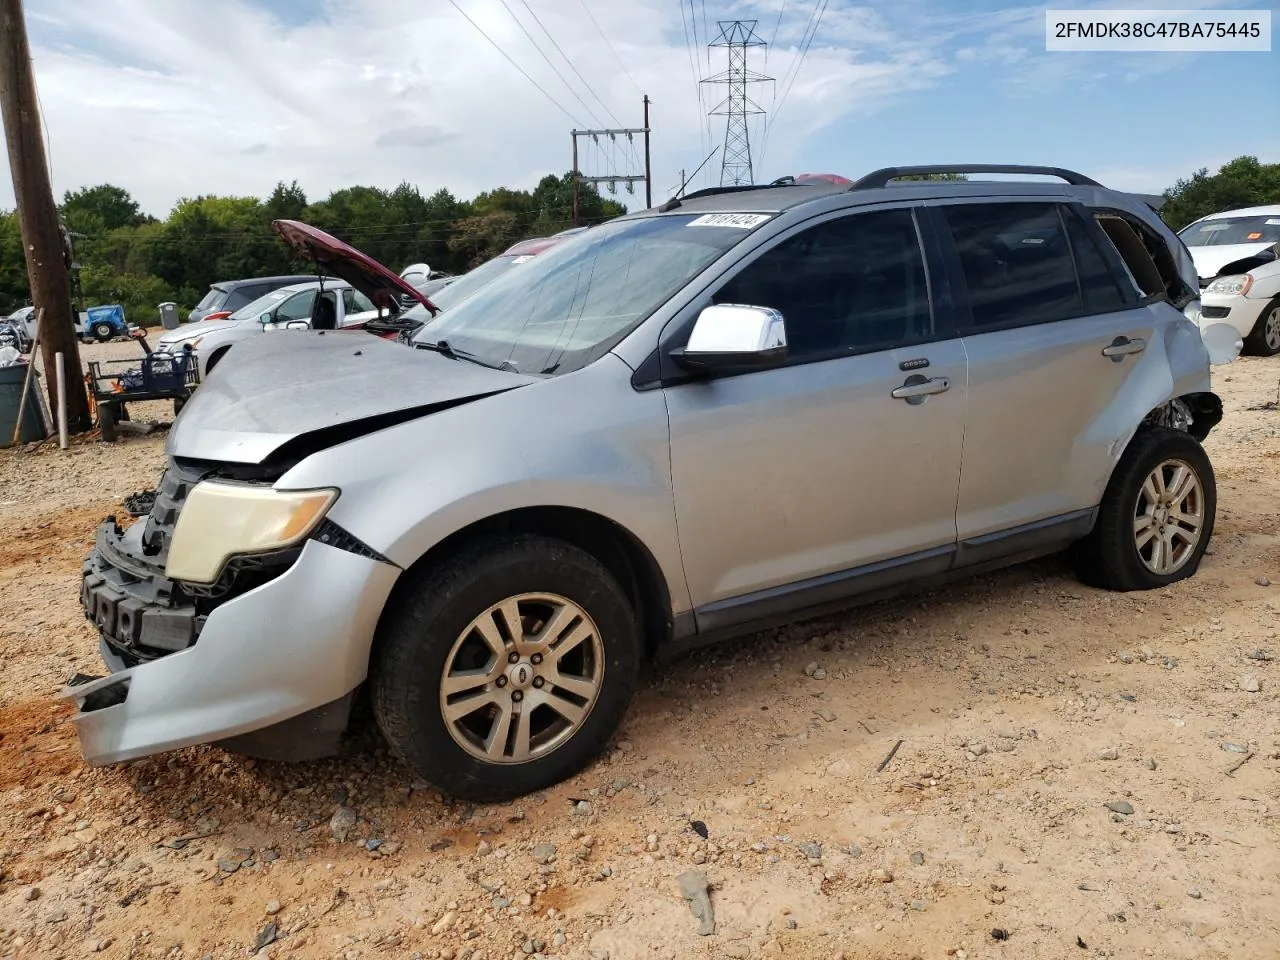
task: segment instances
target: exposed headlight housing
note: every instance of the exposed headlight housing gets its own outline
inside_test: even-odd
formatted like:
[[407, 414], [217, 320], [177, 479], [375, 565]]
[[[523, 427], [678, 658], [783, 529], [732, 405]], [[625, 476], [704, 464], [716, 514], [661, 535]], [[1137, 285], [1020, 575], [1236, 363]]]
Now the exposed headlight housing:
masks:
[[1226, 295], [1232, 296], [1237, 295], [1241, 296], [1246, 295], [1251, 288], [1254, 279], [1248, 274], [1216, 278], [1205, 290], [1205, 294]]
[[170, 545], [165, 574], [170, 580], [212, 585], [218, 580], [228, 560], [239, 555], [268, 553], [293, 546], [312, 532], [338, 497], [339, 491], [332, 488], [292, 491], [250, 484], [205, 480], [193, 488], [180, 512]]

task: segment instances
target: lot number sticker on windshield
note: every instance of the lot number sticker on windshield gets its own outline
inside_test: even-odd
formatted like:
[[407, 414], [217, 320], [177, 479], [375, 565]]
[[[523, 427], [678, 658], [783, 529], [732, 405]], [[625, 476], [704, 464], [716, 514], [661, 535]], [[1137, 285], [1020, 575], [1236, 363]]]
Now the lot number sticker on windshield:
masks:
[[721, 213], [719, 214], [706, 214], [698, 217], [691, 221], [688, 226], [698, 226], [729, 227], [743, 229], [751, 229], [771, 218], [769, 214]]

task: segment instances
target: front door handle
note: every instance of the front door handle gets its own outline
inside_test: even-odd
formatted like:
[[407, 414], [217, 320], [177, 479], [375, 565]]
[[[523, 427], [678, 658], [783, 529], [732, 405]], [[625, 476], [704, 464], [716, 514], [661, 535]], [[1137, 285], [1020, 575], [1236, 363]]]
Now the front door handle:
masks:
[[1121, 362], [1125, 356], [1142, 352], [1146, 347], [1146, 340], [1141, 338], [1130, 339], [1124, 336], [1118, 336], [1106, 347], [1101, 351], [1103, 356], [1111, 358], [1115, 362]]
[[891, 391], [891, 396], [896, 399], [901, 399], [914, 404], [922, 403], [927, 396], [946, 392], [950, 387], [950, 380], [946, 377], [927, 378], [917, 374], [910, 377], [900, 386]]

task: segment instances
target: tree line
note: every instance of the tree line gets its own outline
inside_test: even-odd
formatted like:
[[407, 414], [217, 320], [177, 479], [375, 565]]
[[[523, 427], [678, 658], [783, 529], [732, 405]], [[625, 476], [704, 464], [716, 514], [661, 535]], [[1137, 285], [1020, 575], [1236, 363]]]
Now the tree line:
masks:
[[[572, 217], [572, 175], [545, 176], [532, 191], [499, 188], [462, 201], [443, 188], [427, 196], [406, 182], [391, 191], [362, 185], [339, 190], [313, 204], [298, 183], [279, 183], [267, 198], [203, 196], [180, 200], [163, 221], [146, 214], [125, 189], [107, 184], [67, 192], [60, 207], [62, 219], [75, 238], [79, 307], [119, 302], [136, 323], [154, 319], [158, 303], [171, 300], [188, 309], [202, 298], [211, 283], [222, 280], [310, 271], [308, 264], [293, 261], [268, 226], [275, 218], [300, 219], [330, 232], [395, 270], [420, 261], [447, 272], [460, 273], [495, 255], [517, 240], [555, 233], [570, 226]], [[1264, 164], [1253, 156], [1241, 156], [1211, 174], [1205, 168], [1167, 188], [1161, 215], [1175, 231], [1208, 213], [1280, 201], [1280, 163]], [[0, 311], [7, 312], [28, 302], [27, 278], [16, 214], [0, 211]], [[625, 213], [627, 208], [585, 184], [580, 186], [580, 215], [582, 223], [597, 223]]]
[[[326, 198], [312, 203], [298, 183], [279, 183], [267, 198], [204, 196], [180, 200], [163, 221], [144, 213], [128, 191], [110, 183], [66, 192], [58, 210], [73, 238], [76, 267], [73, 292], [80, 308], [118, 302], [134, 322], [149, 323], [157, 316], [157, 304], [171, 300], [184, 309], [195, 305], [215, 281], [308, 272], [314, 267], [294, 259], [269, 227], [274, 219], [299, 219], [339, 237], [397, 272], [410, 264], [424, 262], [438, 270], [460, 274], [524, 238], [553, 234], [572, 225], [572, 177], [546, 175], [533, 191], [499, 188], [462, 201], [445, 188], [427, 196], [406, 182], [391, 190], [360, 185], [335, 191]], [[17, 216], [13, 211], [0, 213], [0, 316], [28, 302], [28, 287]], [[579, 187], [579, 217], [583, 224], [597, 223], [625, 213], [627, 207], [584, 184]]]

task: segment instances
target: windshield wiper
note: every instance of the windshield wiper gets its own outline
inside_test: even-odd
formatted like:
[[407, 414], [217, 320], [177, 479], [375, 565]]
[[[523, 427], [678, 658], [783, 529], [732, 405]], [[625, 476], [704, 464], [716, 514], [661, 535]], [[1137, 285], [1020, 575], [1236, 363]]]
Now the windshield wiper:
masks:
[[471, 362], [491, 369], [495, 369], [518, 373], [519, 371], [515, 364], [508, 360], [504, 360], [495, 363], [481, 358], [476, 355], [454, 347], [449, 344], [447, 340], [442, 339], [435, 341], [424, 341], [415, 343], [416, 348], [437, 352], [451, 359]]

